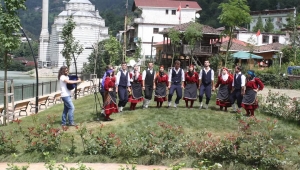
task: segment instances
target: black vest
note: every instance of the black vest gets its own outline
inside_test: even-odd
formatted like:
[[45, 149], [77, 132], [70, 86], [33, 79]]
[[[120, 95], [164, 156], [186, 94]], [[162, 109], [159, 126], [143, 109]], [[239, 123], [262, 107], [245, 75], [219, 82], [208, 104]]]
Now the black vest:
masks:
[[234, 88], [237, 89], [241, 89], [241, 84], [242, 84], [241, 80], [242, 74], [239, 74], [236, 78], [236, 73], [234, 76]]
[[202, 78], [202, 82], [204, 85], [208, 85], [211, 84], [212, 79], [211, 78], [211, 69], [206, 73], [204, 69], [202, 71], [202, 76], [201, 80]]
[[152, 73], [151, 75], [150, 70], [146, 70], [145, 85], [152, 86], [153, 86], [153, 83], [155, 75], [155, 71], [153, 70], [152, 69]]
[[119, 86], [122, 86], [126, 87], [128, 83], [128, 72], [127, 70], [126, 75], [122, 72], [124, 71], [120, 71], [120, 75]]
[[179, 68], [179, 71], [177, 75], [175, 69], [172, 69], [172, 80], [171, 78], [172, 83], [180, 83], [181, 81], [182, 74], [182, 70], [183, 69]]

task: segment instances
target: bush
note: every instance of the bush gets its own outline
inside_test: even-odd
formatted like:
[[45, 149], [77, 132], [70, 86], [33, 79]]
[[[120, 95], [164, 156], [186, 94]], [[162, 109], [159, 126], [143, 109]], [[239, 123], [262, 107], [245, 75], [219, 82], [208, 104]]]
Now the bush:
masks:
[[271, 87], [280, 89], [283, 88], [291, 88], [291, 83], [288, 77], [280, 74], [275, 74], [265, 73], [257, 72], [256, 74], [261, 80], [264, 84], [266, 86], [271, 86]]

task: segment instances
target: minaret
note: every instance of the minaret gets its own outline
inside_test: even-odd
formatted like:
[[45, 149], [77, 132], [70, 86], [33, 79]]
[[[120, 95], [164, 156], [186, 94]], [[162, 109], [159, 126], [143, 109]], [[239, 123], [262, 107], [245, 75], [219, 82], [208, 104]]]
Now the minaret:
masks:
[[42, 65], [46, 64], [47, 60], [47, 56], [49, 47], [49, 38], [48, 23], [49, 5], [49, 0], [43, 0], [42, 19], [42, 28], [40, 36], [39, 55], [39, 60], [42, 64]]

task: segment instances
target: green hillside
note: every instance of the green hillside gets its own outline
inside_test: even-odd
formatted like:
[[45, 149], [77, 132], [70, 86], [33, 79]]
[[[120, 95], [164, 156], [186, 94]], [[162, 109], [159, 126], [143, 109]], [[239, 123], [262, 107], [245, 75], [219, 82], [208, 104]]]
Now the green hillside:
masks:
[[[126, 0], [89, 0], [96, 5], [96, 8], [100, 11], [100, 15], [106, 20], [106, 26], [108, 26], [113, 34], [116, 34], [118, 30], [123, 29], [123, 24], [125, 8]], [[30, 36], [37, 40], [41, 30], [41, 16], [42, 0], [27, 0], [26, 4], [28, 9], [28, 10], [20, 13], [22, 24], [25, 29], [33, 35]], [[201, 23], [215, 27], [221, 26], [218, 21], [218, 17], [220, 12], [218, 5], [226, 0], [196, 0], [202, 8], [200, 21]], [[252, 11], [259, 10], [283, 8], [290, 8], [295, 7], [300, 11], [300, 5], [299, 0], [248, 0], [248, 4]], [[50, 4], [49, 11], [50, 11], [49, 18], [49, 28], [53, 23], [54, 17], [60, 13], [64, 8], [63, 0], [50, 0]], [[128, 10], [130, 11], [134, 0], [129, 0], [129, 5]]]

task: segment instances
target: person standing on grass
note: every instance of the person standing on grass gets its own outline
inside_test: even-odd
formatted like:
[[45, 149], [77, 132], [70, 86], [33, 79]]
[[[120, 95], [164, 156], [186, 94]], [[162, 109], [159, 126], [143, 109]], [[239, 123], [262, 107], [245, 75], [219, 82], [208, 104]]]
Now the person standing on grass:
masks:
[[185, 85], [184, 96], [183, 100], [185, 100], [186, 106], [187, 109], [188, 107], [188, 101], [191, 101], [190, 108], [194, 107], [193, 106], [194, 101], [197, 100], [197, 90], [199, 86], [199, 80], [198, 82], [199, 76], [197, 72], [196, 73], [193, 65], [190, 65], [189, 67], [189, 71], [185, 73]]
[[143, 84], [142, 76], [139, 71], [138, 69], [139, 69], [137, 65], [136, 66], [135, 64], [133, 73], [130, 73], [131, 91], [131, 95], [129, 97], [129, 102], [131, 103], [130, 110], [135, 110], [137, 103], [138, 103], [144, 100], [142, 92], [142, 82]]
[[174, 106], [176, 109], [179, 102], [182, 97], [182, 89], [184, 89], [184, 85], [185, 77], [183, 69], [180, 68], [180, 61], [178, 60], [175, 61], [175, 66], [174, 68], [170, 70], [169, 75], [169, 83], [168, 90], [169, 88], [168, 103], [168, 107], [172, 106], [171, 105], [172, 97], [174, 93], [175, 90], [176, 92], [177, 98], [176, 98]]
[[229, 101], [230, 95], [230, 90], [231, 92], [233, 78], [231, 74], [229, 73], [228, 69], [224, 67], [222, 70], [221, 75], [218, 76], [218, 78], [217, 82], [215, 86], [215, 88], [219, 88], [217, 95], [216, 101], [216, 105], [218, 105], [220, 106], [220, 110], [223, 110], [224, 107], [226, 112], [227, 110], [227, 108], [231, 106], [230, 99]]
[[[240, 112], [242, 107], [241, 105], [243, 98], [243, 96], [245, 92], [245, 84], [246, 78], [241, 72], [241, 68], [240, 66], [236, 66], [235, 69], [235, 73], [233, 77], [232, 88], [230, 96], [230, 101], [234, 111]], [[236, 110], [235, 105], [235, 101], [237, 102], [238, 110]]]
[[104, 84], [106, 77], [107, 73], [106, 72], [110, 70], [113, 70], [113, 67], [110, 65], [108, 65], [108, 67], [107, 65], [102, 79], [99, 80], [99, 91], [102, 97], [103, 104], [104, 102], [104, 95], [105, 91], [104, 88]]
[[105, 121], [112, 121], [112, 119], [110, 117], [110, 116], [112, 113], [116, 113], [118, 112], [118, 108], [116, 102], [116, 94], [115, 83], [116, 79], [114, 75], [114, 70], [111, 69], [106, 72], [105, 82], [104, 80], [104, 91], [105, 89], [104, 96], [104, 104], [103, 102], [104, 109]]
[[61, 125], [64, 126], [66, 126], [67, 122], [67, 118], [68, 118], [69, 126], [76, 126], [75, 122], [74, 121], [74, 112], [75, 108], [71, 98], [72, 92], [67, 88], [67, 84], [76, 84], [81, 82], [81, 81], [80, 77], [78, 80], [69, 80], [68, 73], [69, 75], [69, 71], [67, 66], [62, 66], [59, 71], [58, 78], [58, 79], [60, 83], [61, 97], [64, 103], [64, 109], [62, 115], [62, 121]]
[[118, 93], [119, 101], [118, 106], [118, 110], [119, 112], [123, 112], [123, 108], [124, 108], [128, 101], [128, 92], [132, 91], [131, 90], [130, 77], [128, 70], [127, 72], [127, 66], [126, 62], [123, 62], [121, 66], [122, 67], [120, 71], [117, 73], [115, 87], [116, 85], [116, 92]]
[[162, 107], [162, 103], [165, 101], [167, 101], [167, 88], [169, 85], [168, 79], [168, 75], [164, 73], [164, 66], [160, 66], [160, 67], [159, 73], [156, 74], [155, 81], [155, 96], [154, 101], [158, 102], [157, 103], [157, 108], [158, 108]]
[[206, 99], [206, 104], [204, 107], [206, 109], [208, 109], [208, 105], [211, 97], [211, 91], [213, 91], [215, 90], [214, 83], [214, 71], [210, 68], [210, 64], [208, 60], [205, 60], [204, 63], [204, 69], [201, 69], [199, 75], [199, 85], [200, 90], [199, 99], [200, 105], [199, 109], [201, 109], [203, 106], [203, 104], [202, 102], [204, 93], [205, 93]]
[[247, 80], [245, 93], [243, 97], [242, 103], [242, 107], [246, 110], [246, 116], [254, 116], [254, 112], [258, 107], [258, 101], [257, 94], [258, 92], [263, 90], [264, 86], [264, 85], [260, 79], [256, 77], [256, 76], [253, 70], [249, 70], [247, 73]]
[[155, 88], [154, 80], [155, 74], [155, 72], [153, 68], [153, 62], [149, 62], [148, 65], [148, 69], [143, 71], [142, 76], [143, 84], [144, 96], [145, 100], [144, 98], [143, 109], [148, 108], [150, 102], [152, 98], [153, 93], [153, 89]]

